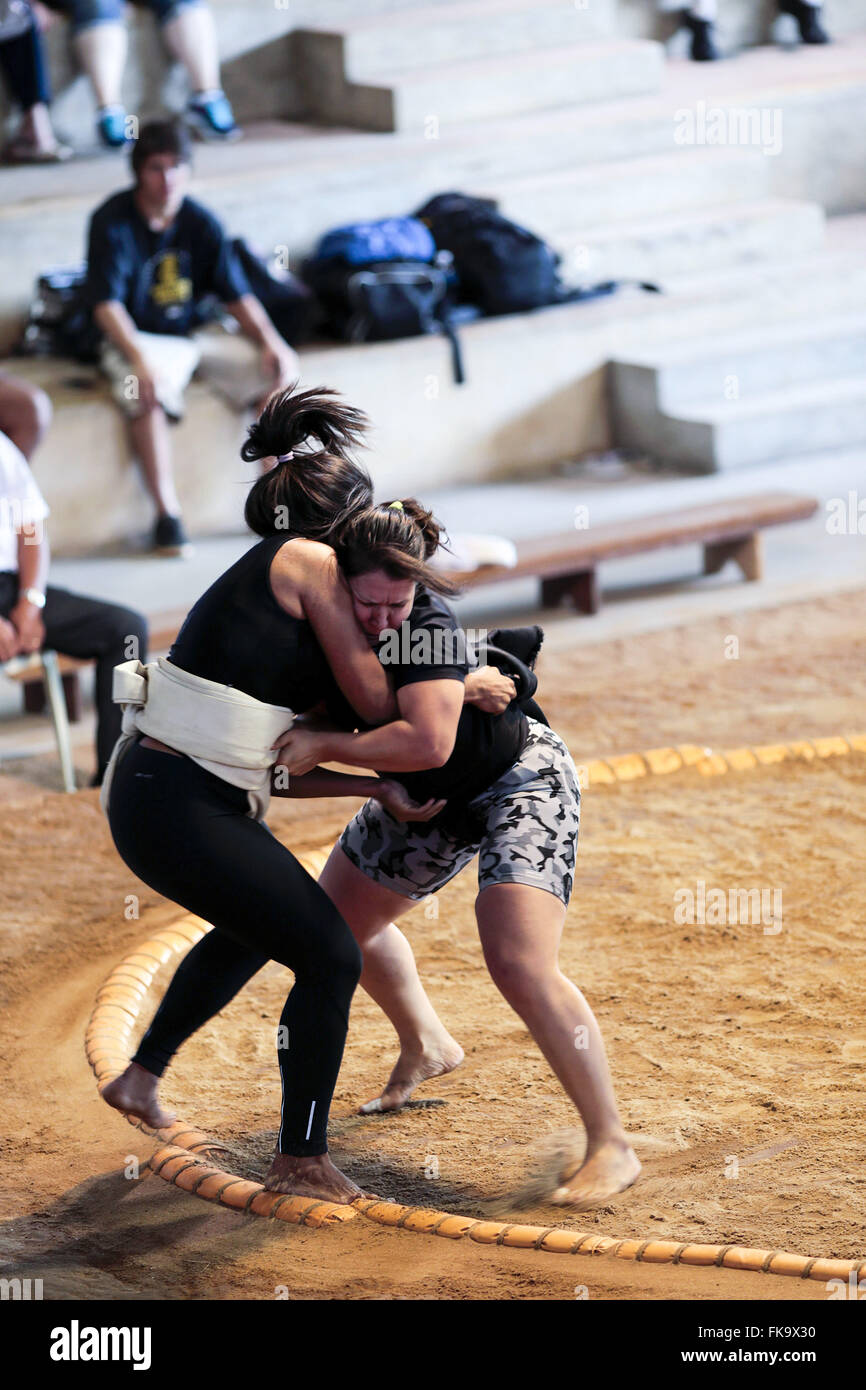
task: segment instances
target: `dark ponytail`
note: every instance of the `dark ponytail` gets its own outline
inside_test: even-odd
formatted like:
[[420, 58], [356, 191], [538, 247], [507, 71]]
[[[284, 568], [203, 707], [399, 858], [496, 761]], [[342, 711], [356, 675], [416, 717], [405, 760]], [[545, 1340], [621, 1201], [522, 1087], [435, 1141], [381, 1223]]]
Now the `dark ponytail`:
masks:
[[283, 533], [332, 543], [332, 534], [344, 525], [353, 513], [372, 504], [372, 483], [368, 472], [352, 458], [351, 450], [362, 445], [369, 422], [363, 412], [343, 402], [338, 393], [325, 386], [299, 392], [297, 384], [270, 397], [258, 419], [249, 427], [247, 439], [241, 449], [241, 457], [247, 462], [293, 454], [286, 462], [277, 462], [252, 485], [246, 501], [244, 516], [249, 529], [263, 537]]
[[430, 511], [414, 498], [406, 498], [397, 503], [371, 505], [351, 516], [335, 533], [332, 541], [343, 573], [350, 579], [381, 568], [392, 578], [408, 579], [442, 595], [454, 596], [460, 588], [427, 563], [443, 542], [444, 532]]

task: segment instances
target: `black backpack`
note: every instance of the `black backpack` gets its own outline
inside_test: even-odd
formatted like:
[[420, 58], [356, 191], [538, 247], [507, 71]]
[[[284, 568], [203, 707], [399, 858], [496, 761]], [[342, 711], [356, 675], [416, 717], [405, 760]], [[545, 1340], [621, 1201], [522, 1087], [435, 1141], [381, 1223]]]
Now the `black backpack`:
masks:
[[[437, 194], [413, 215], [429, 226], [437, 246], [451, 253], [460, 288], [460, 297], [479, 307], [486, 315], [501, 315], [606, 296], [618, 290], [627, 281], [609, 281], [581, 287], [564, 286], [559, 275], [560, 256], [544, 240], [499, 213], [495, 201], [457, 193]], [[632, 281], [650, 292], [659, 292], [657, 285]]]
[[559, 257], [542, 239], [498, 213], [495, 202], [458, 193], [444, 193], [432, 199], [414, 214], [429, 226], [438, 247], [452, 252], [462, 297], [492, 315], [524, 311], [558, 302], [563, 292], [558, 273]]

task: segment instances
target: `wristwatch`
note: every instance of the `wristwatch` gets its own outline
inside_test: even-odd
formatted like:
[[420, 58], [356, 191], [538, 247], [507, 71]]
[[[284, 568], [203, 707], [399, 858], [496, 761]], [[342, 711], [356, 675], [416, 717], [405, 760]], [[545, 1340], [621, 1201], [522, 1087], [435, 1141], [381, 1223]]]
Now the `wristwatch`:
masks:
[[42, 592], [34, 587], [30, 587], [22, 591], [21, 597], [25, 599], [34, 606], [40, 609], [44, 608], [46, 601], [46, 595]]

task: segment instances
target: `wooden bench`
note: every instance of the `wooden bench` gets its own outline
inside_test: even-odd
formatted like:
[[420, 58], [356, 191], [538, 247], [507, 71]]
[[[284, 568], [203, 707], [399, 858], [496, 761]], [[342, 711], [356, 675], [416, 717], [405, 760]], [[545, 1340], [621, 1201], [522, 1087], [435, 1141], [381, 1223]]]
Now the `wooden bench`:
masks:
[[[527, 539], [517, 543], [518, 559], [515, 567], [486, 565], [470, 572], [448, 571], [449, 576], [468, 589], [525, 577], [540, 578], [542, 605], [553, 606], [570, 601], [579, 612], [596, 613], [601, 605], [597, 568], [602, 561], [662, 548], [698, 542], [704, 546], [704, 574], [717, 573], [729, 559], [738, 564], [746, 579], [752, 581], [762, 578], [761, 531], [766, 527], [810, 518], [819, 506], [816, 498], [780, 492], [725, 500], [663, 514], [657, 514], [554, 535]], [[60, 655], [58, 662], [70, 721], [77, 722], [82, 714], [78, 674], [89, 662]], [[31, 713], [42, 713], [47, 699], [40, 663], [36, 660], [15, 671], [13, 677], [24, 684], [24, 708]], [[149, 643], [150, 652], [168, 651], [188, 610], [180, 609], [152, 615]]]
[[811, 518], [820, 504], [816, 498], [781, 492], [723, 500], [663, 514], [655, 514], [517, 542], [518, 563], [512, 567], [488, 565], [467, 572], [449, 571], [449, 577], [469, 589], [530, 576], [541, 580], [541, 605], [550, 607], [569, 601], [580, 613], [596, 613], [600, 606], [598, 566], [602, 561], [684, 544], [701, 543], [704, 551], [703, 574], [714, 574], [732, 559], [750, 582], [762, 578], [761, 531], [767, 527]]

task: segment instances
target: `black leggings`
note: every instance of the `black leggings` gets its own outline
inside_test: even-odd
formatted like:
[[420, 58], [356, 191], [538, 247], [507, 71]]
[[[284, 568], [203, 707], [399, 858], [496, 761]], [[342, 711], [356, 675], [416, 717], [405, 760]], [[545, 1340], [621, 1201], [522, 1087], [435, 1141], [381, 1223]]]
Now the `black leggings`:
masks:
[[48, 104], [51, 99], [51, 94], [38, 26], [34, 20], [29, 29], [22, 34], [0, 42], [0, 67], [11, 95], [26, 112], [38, 103]]
[[296, 980], [281, 1014], [277, 1045], [283, 1092], [278, 1151], [297, 1156], [325, 1154], [328, 1112], [344, 1049], [351, 999], [361, 973], [362, 955], [347, 924], [322, 889], [265, 825], [250, 818], [247, 792], [223, 781], [191, 760], [134, 743], [116, 768], [110, 795], [109, 822], [116, 847], [127, 865], [148, 885], [213, 925], [214, 930], [193, 947], [180, 965], [133, 1060], [159, 1076], [180, 1044], [227, 1003], [251, 976], [271, 958], [291, 968]]

